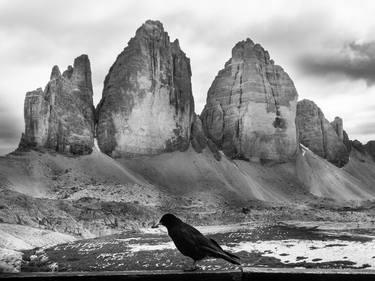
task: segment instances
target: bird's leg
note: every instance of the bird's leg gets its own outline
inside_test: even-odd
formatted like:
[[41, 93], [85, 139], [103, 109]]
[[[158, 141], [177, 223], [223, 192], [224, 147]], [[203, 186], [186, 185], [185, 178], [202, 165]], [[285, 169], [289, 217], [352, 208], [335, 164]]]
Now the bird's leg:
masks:
[[192, 266], [191, 267], [184, 270], [185, 271], [194, 271], [198, 269], [199, 268], [196, 264], [198, 263], [196, 262], [198, 261], [194, 260]]

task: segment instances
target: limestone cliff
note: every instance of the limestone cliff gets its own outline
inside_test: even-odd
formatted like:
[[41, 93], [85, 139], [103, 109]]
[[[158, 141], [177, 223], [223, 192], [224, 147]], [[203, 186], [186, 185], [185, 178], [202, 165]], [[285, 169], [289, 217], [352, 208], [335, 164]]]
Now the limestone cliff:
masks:
[[195, 114], [194, 113], [193, 120], [193, 121], [191, 129], [191, 144], [193, 148], [196, 152], [201, 153], [204, 149], [208, 147], [209, 149], [213, 154], [216, 160], [220, 161], [221, 159], [221, 155], [216, 145], [208, 138], [207, 137], [204, 132], [202, 122], [199, 116]]
[[[344, 166], [349, 160], [349, 153], [344, 142], [344, 138], [343, 123], [341, 118], [336, 117], [334, 123], [329, 123], [320, 108], [312, 101], [304, 99], [298, 102], [297, 107], [297, 113], [296, 122], [298, 129], [300, 143], [307, 147], [316, 154], [326, 159], [337, 166], [340, 167]], [[344, 137], [347, 138], [346, 132]]]
[[261, 46], [248, 39], [236, 44], [232, 51], [232, 57], [219, 72], [212, 84], [208, 92], [206, 105], [201, 115], [204, 129], [208, 137], [228, 156], [235, 158], [242, 158], [256, 160], [286, 161], [295, 158], [297, 143], [295, 120], [297, 97], [297, 92], [293, 82], [285, 71], [271, 60], [268, 52]]
[[111, 156], [127, 156], [147, 154], [156, 154], [168, 151], [185, 150], [189, 147], [191, 123], [194, 111], [194, 103], [192, 94], [190, 61], [181, 49], [177, 40], [171, 43], [168, 35], [160, 22], [148, 20], [138, 29], [134, 38], [129, 41], [128, 45], [115, 61], [106, 77], [101, 101], [97, 109], [97, 131], [98, 143], [101, 150]]
[[50, 80], [44, 90], [40, 88], [34, 91], [28, 92], [25, 99], [24, 107], [25, 131], [20, 142], [19, 149], [32, 148], [48, 148], [62, 153], [85, 154], [91, 153], [93, 145], [94, 131], [94, 121], [93, 92], [92, 88], [90, 63], [87, 55], [81, 55], [75, 59], [73, 67], [69, 65], [68, 69], [61, 74], [58, 67], [54, 66], [51, 73]]

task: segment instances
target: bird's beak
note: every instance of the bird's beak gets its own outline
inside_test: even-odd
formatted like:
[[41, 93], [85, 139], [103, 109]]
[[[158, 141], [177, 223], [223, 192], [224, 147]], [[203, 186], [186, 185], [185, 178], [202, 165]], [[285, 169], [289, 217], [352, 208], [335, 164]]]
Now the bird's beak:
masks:
[[154, 224], [151, 228], [157, 228], [160, 227], [158, 226], [162, 224], [159, 223]]

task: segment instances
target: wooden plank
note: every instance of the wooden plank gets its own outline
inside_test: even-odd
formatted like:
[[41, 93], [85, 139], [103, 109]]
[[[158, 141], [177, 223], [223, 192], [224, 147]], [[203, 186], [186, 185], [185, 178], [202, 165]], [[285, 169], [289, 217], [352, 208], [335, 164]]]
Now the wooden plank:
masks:
[[204, 280], [211, 281], [240, 281], [242, 277], [242, 273], [240, 270], [236, 271], [201, 271], [189, 272], [170, 270], [154, 270], [152, 271], [125, 271], [127, 272], [119, 271], [95, 272], [58, 272], [54, 273], [50, 272], [38, 273], [26, 273], [6, 274], [0, 275], [0, 278], [4, 278], [7, 280], [15, 280], [20, 281], [25, 280], [39, 280], [43, 281], [56, 280], [78, 280], [85, 281], [108, 280], [115, 281], [119, 280], [124, 281], [131, 281], [135, 280], [139, 281], [143, 280], [158, 281], [167, 281], [171, 280], [186, 281]]
[[253, 280], [260, 281], [334, 281], [338, 280], [345, 281], [371, 281], [375, 280], [375, 270], [366, 270], [358, 269], [360, 270], [337, 269], [302, 269], [280, 268], [252, 268], [244, 268], [242, 278], [243, 281]]
[[279, 268], [262, 268], [248, 267], [236, 271], [204, 271], [186, 272], [173, 270], [131, 271], [114, 271], [92, 272], [37, 272], [10, 274], [1, 274], [0, 279], [20, 281], [38, 280], [42, 281], [57, 280], [76, 280], [87, 281], [108, 280], [115, 281], [119, 280], [124, 281], [146, 280], [155, 281], [167, 281], [171, 280], [192, 281], [204, 280], [211, 281], [241, 281], [302, 281], [331, 281], [335, 280], [350, 281], [375, 281], [375, 270], [355, 270], [333, 269], [301, 269]]

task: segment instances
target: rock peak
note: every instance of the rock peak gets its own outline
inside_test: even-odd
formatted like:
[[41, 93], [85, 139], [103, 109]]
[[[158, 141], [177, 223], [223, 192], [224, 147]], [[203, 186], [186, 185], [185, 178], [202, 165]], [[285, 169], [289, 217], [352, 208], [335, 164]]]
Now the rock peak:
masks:
[[256, 45], [250, 38], [246, 38], [248, 39], [239, 42], [233, 47], [232, 52], [232, 58], [243, 59], [257, 59], [261, 63], [269, 64], [273, 64], [273, 60], [270, 60], [270, 56], [267, 50], [264, 49], [260, 44], [256, 43]]
[[58, 66], [56, 65], [54, 65], [51, 72], [50, 79], [50, 80], [55, 79], [61, 76], [61, 74]]
[[168, 151], [185, 150], [189, 147], [191, 126], [194, 110], [194, 103], [192, 95], [190, 61], [180, 48], [178, 41], [171, 42], [160, 21], [154, 21], [148, 20], [137, 30], [135, 36], [129, 41], [128, 45], [117, 58], [106, 77], [101, 101], [96, 111], [98, 120], [97, 129], [98, 145], [102, 151], [114, 157], [156, 154]]
[[90, 64], [90, 62], [88, 56], [89, 55], [83, 54], [75, 58], [73, 66], [74, 66], [74, 68], [78, 67], [82, 65], [84, 65], [86, 68], [88, 64], [89, 66]]
[[74, 64], [74, 69], [71, 65], [61, 76], [58, 66], [54, 66], [50, 76], [50, 80], [47, 84], [44, 91], [40, 87], [35, 91], [27, 92], [24, 104], [25, 131], [20, 142], [19, 149], [38, 148], [48, 148], [62, 153], [87, 154], [92, 152], [94, 132], [94, 112], [90, 65], [87, 55], [83, 55], [75, 59]]
[[297, 125], [299, 136], [299, 142], [321, 157], [326, 159], [340, 168], [349, 161], [349, 153], [346, 144], [347, 140], [343, 141], [348, 137], [344, 137], [343, 123], [341, 118], [337, 118], [330, 124], [319, 107], [311, 100], [304, 99], [298, 102], [297, 107], [296, 123]]
[[237, 43], [232, 50], [232, 57], [218, 73], [207, 94], [207, 103], [201, 115], [204, 130], [208, 136], [229, 157], [258, 160], [287, 161], [294, 158], [296, 154], [297, 144], [295, 121], [296, 104], [298, 95], [293, 82], [288, 75], [280, 66], [274, 65], [267, 51], [260, 45], [248, 38]]
[[144, 27], [142, 26], [149, 28], [155, 28], [160, 29], [164, 31], [164, 28], [162, 23], [158, 20], [146, 20], [146, 22], [141, 26]]
[[165, 35], [168, 39], [169, 41], [168, 33], [167, 34], [164, 30], [163, 24], [159, 21], [155, 20], [147, 20], [142, 26], [137, 29], [136, 34], [136, 38], [139, 37], [146, 37], [157, 38], [163, 36], [161, 35]]

